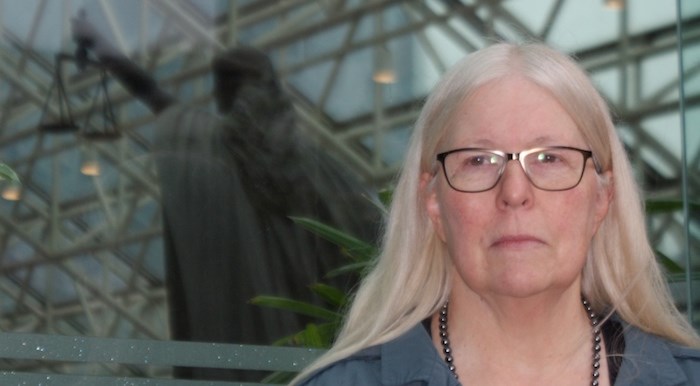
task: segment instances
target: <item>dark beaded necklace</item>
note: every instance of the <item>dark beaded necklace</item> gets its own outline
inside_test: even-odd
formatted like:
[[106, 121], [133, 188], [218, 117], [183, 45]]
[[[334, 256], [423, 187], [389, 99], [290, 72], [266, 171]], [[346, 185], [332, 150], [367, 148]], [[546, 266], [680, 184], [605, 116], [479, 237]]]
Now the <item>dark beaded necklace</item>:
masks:
[[[588, 301], [582, 297], [581, 301], [586, 311], [591, 323], [593, 336], [593, 366], [591, 386], [599, 386], [601, 348], [601, 333], [598, 316], [593, 311]], [[450, 346], [448, 334], [448, 301], [441, 308], [439, 319], [439, 332], [444, 355], [444, 359], [453, 375], [458, 378], [452, 355], [452, 350]]]

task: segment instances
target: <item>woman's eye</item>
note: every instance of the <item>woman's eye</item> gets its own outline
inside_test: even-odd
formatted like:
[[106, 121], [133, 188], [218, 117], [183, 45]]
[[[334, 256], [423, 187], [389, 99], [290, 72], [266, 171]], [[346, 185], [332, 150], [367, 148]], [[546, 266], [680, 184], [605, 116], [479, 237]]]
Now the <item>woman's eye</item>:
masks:
[[497, 159], [493, 156], [485, 155], [475, 155], [469, 157], [464, 160], [463, 164], [468, 167], [489, 166], [497, 163]]
[[560, 161], [560, 156], [559, 158], [556, 154], [548, 153], [540, 153], [537, 155], [537, 159], [539, 163], [554, 163]]
[[470, 166], [476, 166], [483, 165], [485, 162], [485, 157], [481, 156], [476, 156], [468, 158], [466, 164]]

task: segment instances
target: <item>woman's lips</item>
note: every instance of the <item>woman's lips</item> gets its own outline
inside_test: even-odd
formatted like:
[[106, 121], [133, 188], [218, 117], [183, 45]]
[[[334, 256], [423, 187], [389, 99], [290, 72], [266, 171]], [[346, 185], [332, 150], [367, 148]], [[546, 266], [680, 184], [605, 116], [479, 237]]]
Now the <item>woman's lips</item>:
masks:
[[504, 248], [517, 248], [524, 247], [537, 244], [537, 245], [545, 243], [540, 238], [530, 235], [507, 235], [498, 237], [492, 244], [493, 247]]

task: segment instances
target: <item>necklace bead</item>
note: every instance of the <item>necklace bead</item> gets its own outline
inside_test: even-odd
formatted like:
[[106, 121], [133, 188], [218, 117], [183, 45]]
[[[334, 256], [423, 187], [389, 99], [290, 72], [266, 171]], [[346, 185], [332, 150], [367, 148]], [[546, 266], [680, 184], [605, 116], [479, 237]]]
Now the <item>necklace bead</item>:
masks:
[[453, 363], [452, 350], [449, 343], [449, 339], [447, 331], [448, 307], [447, 301], [443, 306], [440, 312], [439, 321], [439, 332], [443, 349], [444, 357], [445, 362], [447, 363], [448, 367], [455, 377], [458, 378], [455, 367]]
[[[586, 299], [582, 296], [581, 300], [589, 318], [591, 324], [593, 337], [593, 350], [592, 375], [591, 386], [599, 386], [601, 350], [602, 350], [601, 344], [602, 340], [598, 317]], [[445, 302], [440, 310], [439, 321], [439, 332], [445, 361], [452, 374], [458, 379], [448, 335], [448, 302]]]

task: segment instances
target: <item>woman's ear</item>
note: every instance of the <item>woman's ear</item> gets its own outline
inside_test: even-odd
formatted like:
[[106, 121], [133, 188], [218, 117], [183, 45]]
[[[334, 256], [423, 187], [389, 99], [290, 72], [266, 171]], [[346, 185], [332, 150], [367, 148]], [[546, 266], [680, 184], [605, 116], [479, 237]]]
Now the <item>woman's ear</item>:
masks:
[[420, 192], [425, 210], [439, 238], [444, 242], [445, 238], [444, 230], [442, 225], [441, 216], [441, 210], [434, 183], [435, 175], [427, 172], [421, 174], [420, 183]]

